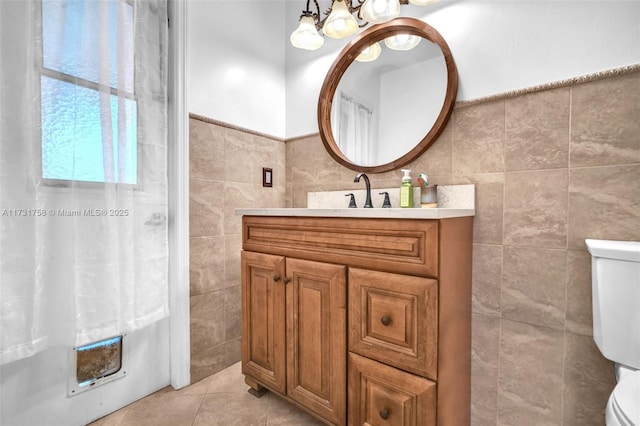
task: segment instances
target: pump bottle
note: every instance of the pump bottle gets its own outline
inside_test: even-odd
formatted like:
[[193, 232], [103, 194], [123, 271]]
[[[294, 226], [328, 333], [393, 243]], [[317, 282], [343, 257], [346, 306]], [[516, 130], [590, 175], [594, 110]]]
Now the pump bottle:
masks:
[[411, 170], [407, 169], [402, 169], [403, 174], [402, 181], [400, 189], [400, 208], [408, 208], [413, 207], [413, 190], [411, 178], [410, 174]]

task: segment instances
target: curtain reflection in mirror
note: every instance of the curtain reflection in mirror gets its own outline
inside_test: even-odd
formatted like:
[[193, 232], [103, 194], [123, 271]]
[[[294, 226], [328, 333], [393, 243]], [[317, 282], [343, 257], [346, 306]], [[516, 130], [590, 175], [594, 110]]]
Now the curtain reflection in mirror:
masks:
[[372, 128], [374, 115], [372, 109], [341, 92], [340, 97], [340, 102], [339, 115], [338, 119], [333, 121], [337, 127], [333, 133], [338, 135], [338, 144], [341, 150], [350, 160], [359, 164], [372, 164], [373, 159], [372, 156], [376, 152], [373, 139], [375, 133]]

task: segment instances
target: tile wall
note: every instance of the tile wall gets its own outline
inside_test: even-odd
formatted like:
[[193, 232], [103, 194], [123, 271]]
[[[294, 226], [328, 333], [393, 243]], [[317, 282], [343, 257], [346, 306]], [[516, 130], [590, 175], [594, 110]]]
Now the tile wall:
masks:
[[[455, 108], [446, 130], [434, 145], [408, 168], [427, 173], [435, 184], [476, 183], [477, 211], [474, 221], [473, 282], [472, 425], [603, 425], [606, 400], [615, 383], [612, 364], [601, 356], [592, 338], [590, 257], [584, 243], [584, 238], [640, 240], [640, 72], [633, 73]], [[291, 207], [306, 207], [306, 192], [360, 187], [352, 183], [355, 173], [335, 163], [325, 151], [318, 135], [286, 142], [287, 197]], [[388, 187], [400, 184], [401, 173], [397, 171], [369, 176], [376, 188]]]
[[[476, 184], [476, 215], [474, 220], [473, 285], [472, 420], [473, 425], [604, 425], [604, 407], [614, 383], [612, 365], [600, 355], [592, 339], [590, 257], [583, 242], [585, 238], [640, 240], [640, 71], [627, 74], [456, 108], [443, 134], [431, 148], [408, 167], [417, 172], [427, 172], [433, 184]], [[354, 172], [336, 164], [326, 152], [318, 135], [281, 141], [218, 125], [196, 116], [190, 121], [191, 167], [191, 320], [192, 382], [197, 381], [240, 359], [240, 218], [233, 213], [237, 207], [306, 207], [306, 192], [360, 188], [353, 182]], [[400, 185], [400, 171], [371, 175], [372, 185], [377, 188]], [[274, 188], [261, 188], [262, 166], [274, 169]]]
[[[225, 127], [205, 118], [191, 115], [190, 122], [190, 280], [191, 336], [191, 379], [194, 383], [240, 360], [240, 304], [240, 276], [241, 218], [233, 213], [236, 207], [285, 207], [285, 145], [282, 141], [236, 129]], [[262, 188], [262, 167], [272, 168], [273, 172], [273, 188]]]

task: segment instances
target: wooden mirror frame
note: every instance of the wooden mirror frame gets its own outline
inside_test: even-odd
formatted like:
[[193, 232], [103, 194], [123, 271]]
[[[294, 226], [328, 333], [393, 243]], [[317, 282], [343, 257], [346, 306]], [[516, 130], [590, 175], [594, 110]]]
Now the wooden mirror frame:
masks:
[[[372, 26], [355, 38], [342, 50], [330, 69], [325, 79], [320, 92], [317, 114], [321, 138], [325, 147], [334, 160], [348, 168], [360, 172], [379, 173], [394, 170], [404, 166], [423, 154], [436, 140], [443, 130], [452, 112], [456, 100], [458, 85], [458, 73], [449, 47], [439, 32], [429, 25], [422, 21], [414, 18], [397, 18], [386, 23]], [[374, 43], [400, 33], [416, 35], [425, 38], [439, 46], [443, 54], [447, 70], [447, 87], [443, 106], [434, 124], [422, 140], [418, 142], [414, 148], [399, 158], [386, 164], [371, 166], [364, 166], [353, 163], [341, 152], [334, 137], [331, 127], [331, 112], [334, 96], [338, 85], [342, 77], [350, 65], [364, 48]]]

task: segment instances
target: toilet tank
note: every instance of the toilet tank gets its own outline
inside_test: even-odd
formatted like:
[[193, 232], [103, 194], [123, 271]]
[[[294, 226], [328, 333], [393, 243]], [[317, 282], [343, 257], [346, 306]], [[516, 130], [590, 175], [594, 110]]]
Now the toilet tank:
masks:
[[594, 339], [601, 352], [607, 359], [640, 370], [640, 242], [624, 241], [596, 240], [588, 239], [584, 240], [592, 257], [593, 331]]

